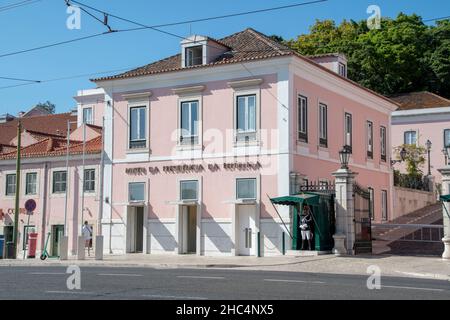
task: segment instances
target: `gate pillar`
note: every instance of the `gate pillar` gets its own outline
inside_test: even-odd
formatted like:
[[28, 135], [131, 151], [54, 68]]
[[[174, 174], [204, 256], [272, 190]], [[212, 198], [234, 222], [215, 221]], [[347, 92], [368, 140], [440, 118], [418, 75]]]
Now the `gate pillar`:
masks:
[[[442, 240], [444, 242], [445, 250], [442, 257], [444, 259], [450, 259], [450, 202], [443, 202], [443, 215], [444, 237]], [[450, 195], [450, 166], [438, 170], [442, 175], [442, 195]]]
[[336, 256], [344, 255], [354, 255], [355, 233], [354, 190], [354, 181], [357, 174], [348, 169], [342, 168], [332, 174], [335, 178], [335, 191], [336, 195], [335, 199], [336, 203], [336, 232], [333, 236], [335, 244], [333, 251]]

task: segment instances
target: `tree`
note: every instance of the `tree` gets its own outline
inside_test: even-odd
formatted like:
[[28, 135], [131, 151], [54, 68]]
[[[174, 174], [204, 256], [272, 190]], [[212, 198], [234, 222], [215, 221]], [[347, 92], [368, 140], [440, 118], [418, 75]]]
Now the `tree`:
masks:
[[356, 22], [344, 20], [339, 26], [332, 20], [317, 21], [310, 29], [310, 33], [301, 35], [296, 39], [287, 40], [284, 43], [304, 55], [311, 55], [329, 53], [344, 53], [348, 59], [348, 74], [350, 78], [364, 86], [386, 95], [405, 92], [428, 90], [450, 98], [450, 20], [440, 22], [435, 26], [428, 26], [424, 24], [421, 17], [417, 15], [407, 15], [400, 13], [396, 19], [382, 18], [381, 29], [369, 30], [365, 21]]
[[56, 110], [56, 106], [52, 103], [49, 101], [47, 101], [44, 103], [41, 102], [36, 105], [36, 107], [40, 107], [43, 108], [49, 112], [49, 113], [54, 114]]

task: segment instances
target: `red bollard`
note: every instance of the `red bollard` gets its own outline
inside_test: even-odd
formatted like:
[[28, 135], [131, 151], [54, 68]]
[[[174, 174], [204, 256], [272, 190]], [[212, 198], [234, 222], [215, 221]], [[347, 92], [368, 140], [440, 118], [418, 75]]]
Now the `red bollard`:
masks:
[[29, 236], [29, 240], [28, 247], [29, 245], [28, 256], [26, 257], [31, 258], [35, 258], [36, 254], [37, 243], [38, 235], [37, 233], [30, 233]]

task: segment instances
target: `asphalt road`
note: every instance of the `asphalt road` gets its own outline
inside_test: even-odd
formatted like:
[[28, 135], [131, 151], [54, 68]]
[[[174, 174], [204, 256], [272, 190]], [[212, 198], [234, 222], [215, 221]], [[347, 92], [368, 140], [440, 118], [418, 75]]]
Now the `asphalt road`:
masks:
[[262, 271], [248, 271], [232, 269], [172, 269], [105, 267], [81, 267], [81, 290], [69, 290], [66, 283], [70, 275], [65, 267], [0, 267], [0, 300], [30, 299], [49, 300], [66, 300], [127, 299], [139, 300], [143, 299], [158, 300], [258, 300], [288, 300], [321, 299], [330, 300], [343, 299], [347, 300], [360, 299], [450, 299], [450, 282], [446, 281], [391, 277], [381, 277], [381, 290], [369, 290], [366, 284], [368, 276], [348, 276], [344, 275]]

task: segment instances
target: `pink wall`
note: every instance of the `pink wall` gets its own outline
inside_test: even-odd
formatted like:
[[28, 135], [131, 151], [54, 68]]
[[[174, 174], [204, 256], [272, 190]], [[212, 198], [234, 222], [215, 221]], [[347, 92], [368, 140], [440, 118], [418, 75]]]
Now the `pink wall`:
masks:
[[[444, 129], [450, 129], [450, 124], [447, 120], [441, 122], [427, 122], [404, 124], [398, 124], [392, 125], [392, 144], [393, 148], [400, 146], [404, 143], [404, 132], [409, 131], [418, 131], [418, 145], [425, 147], [425, 144], [428, 139], [433, 143], [430, 154], [431, 158], [431, 174], [436, 177], [436, 182], [441, 183], [441, 174], [436, 170], [445, 167], [445, 158], [442, 152], [444, 145]], [[423, 173], [427, 175], [428, 169], [428, 159], [425, 155], [426, 161], [422, 168]], [[396, 164], [395, 168], [405, 173], [405, 168], [404, 164]], [[397, 156], [393, 152], [392, 158], [397, 160]]]
[[[331, 174], [339, 168], [339, 152], [345, 143], [344, 136], [344, 116], [346, 112], [352, 114], [353, 130], [353, 151], [350, 160], [352, 170], [359, 173], [355, 180], [363, 187], [374, 187], [375, 199], [375, 220], [381, 220], [381, 190], [388, 190], [388, 200], [391, 194], [389, 164], [389, 153], [385, 162], [381, 158], [380, 126], [387, 127], [387, 154], [389, 150], [389, 115], [370, 108], [346, 97], [316, 85], [295, 75], [294, 82], [295, 94], [294, 101], [298, 100], [296, 95], [302, 95], [308, 97], [308, 143], [296, 142], [301, 149], [301, 156], [294, 157], [294, 168], [296, 172], [307, 176], [310, 181], [321, 179], [328, 179], [333, 182]], [[319, 102], [328, 105], [328, 148], [319, 147], [318, 110]], [[373, 125], [374, 148], [373, 159], [369, 159], [367, 155], [367, 121], [371, 121]], [[294, 109], [294, 119], [298, 118], [298, 108]], [[297, 133], [298, 123], [296, 119], [294, 129]]]
[[[38, 205], [34, 215], [30, 218], [30, 225], [35, 225], [39, 235], [38, 242], [38, 251], [44, 246], [44, 237], [47, 233], [52, 231], [52, 225], [64, 225], [65, 198], [65, 194], [52, 194], [52, 170], [65, 171], [65, 161], [60, 162], [45, 162], [33, 164], [23, 164], [22, 167], [20, 206], [24, 209], [24, 203], [29, 199], [34, 199]], [[77, 160], [71, 160], [69, 169], [70, 177], [69, 176], [68, 219], [69, 251], [70, 249], [73, 253], [76, 248], [76, 238], [81, 228], [81, 183], [76, 168], [78, 165], [81, 169], [82, 162]], [[0, 208], [6, 215], [5, 219], [0, 223], [0, 225], [8, 225], [14, 221], [14, 214], [7, 214], [9, 209], [13, 209], [15, 204], [15, 197], [5, 197], [5, 189], [6, 185], [5, 178], [7, 174], [15, 173], [15, 165], [4, 166], [3, 164], [0, 168]], [[85, 206], [86, 210], [83, 218], [95, 226], [97, 220], [99, 203], [97, 193], [93, 194], [85, 193]], [[34, 196], [25, 196], [25, 178], [27, 172], [36, 172], [38, 175], [38, 194]], [[95, 167], [98, 174], [98, 160], [86, 160], [86, 168]], [[27, 217], [21, 214], [19, 232], [23, 233], [23, 225], [27, 223]], [[48, 178], [46, 190], [44, 190], [46, 173]], [[45, 212], [45, 220], [43, 220], [43, 212]], [[98, 193], [98, 178], [96, 189]], [[43, 195], [47, 192], [47, 198]], [[44, 210], [44, 202], [47, 206]], [[47, 168], [43, 165], [47, 163]]]
[[[228, 86], [228, 81], [215, 81], [206, 84], [206, 89], [202, 92], [203, 124], [204, 145], [206, 150], [213, 150], [217, 153], [230, 152], [233, 148], [233, 120], [234, 90]], [[177, 145], [178, 111], [178, 95], [173, 94], [172, 88], [151, 89], [152, 93], [150, 100], [150, 124], [149, 128], [150, 146], [152, 156], [172, 156]], [[273, 97], [277, 95], [277, 75], [269, 75], [262, 77], [264, 81], [261, 87], [261, 127], [268, 131], [277, 128], [277, 100]], [[124, 100], [121, 94], [115, 94], [114, 115], [114, 139], [115, 143], [114, 154], [114, 159], [122, 159], [126, 157], [128, 130], [127, 124], [128, 118], [128, 101]], [[277, 148], [276, 138], [272, 139], [270, 132], [262, 135], [262, 148], [267, 149]]]

